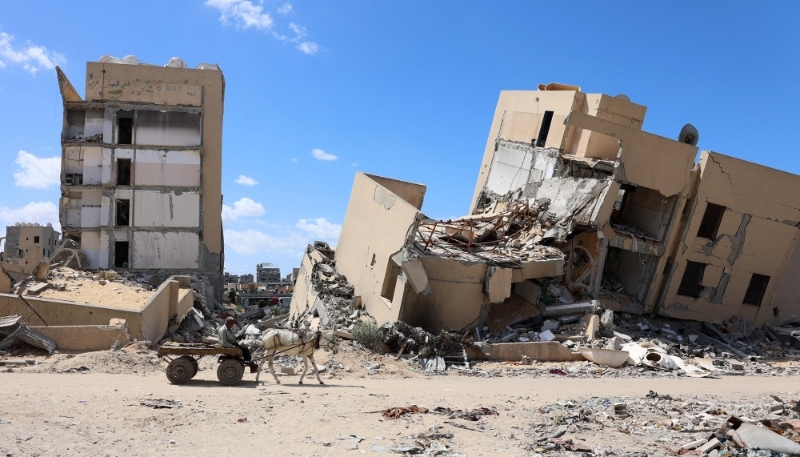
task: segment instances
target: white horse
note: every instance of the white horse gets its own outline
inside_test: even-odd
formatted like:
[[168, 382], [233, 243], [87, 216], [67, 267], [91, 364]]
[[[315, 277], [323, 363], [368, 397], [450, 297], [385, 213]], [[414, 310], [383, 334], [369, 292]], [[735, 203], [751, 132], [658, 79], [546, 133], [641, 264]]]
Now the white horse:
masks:
[[324, 384], [319, 375], [313, 355], [314, 350], [319, 348], [321, 343], [331, 346], [335, 353], [337, 336], [335, 330], [314, 332], [308, 331], [299, 331], [279, 329], [273, 329], [267, 331], [262, 337], [264, 352], [259, 356], [263, 359], [259, 362], [256, 379], [257, 383], [264, 363], [264, 359], [268, 359], [268, 366], [277, 384], [281, 384], [273, 368], [273, 359], [275, 355], [298, 355], [302, 356], [305, 368], [298, 383], [303, 385], [303, 379], [309, 368], [308, 360], [311, 360], [319, 384]]

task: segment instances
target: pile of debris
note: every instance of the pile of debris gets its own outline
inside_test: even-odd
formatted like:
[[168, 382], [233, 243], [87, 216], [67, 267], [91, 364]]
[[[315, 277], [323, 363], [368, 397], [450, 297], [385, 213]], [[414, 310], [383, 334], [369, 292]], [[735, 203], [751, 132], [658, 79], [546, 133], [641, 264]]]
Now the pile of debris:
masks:
[[[729, 455], [765, 455], [784, 454], [797, 455], [800, 451], [800, 422], [796, 418], [799, 409], [796, 401], [786, 402], [774, 395], [765, 404], [733, 403], [726, 404], [711, 398], [679, 398], [650, 391], [644, 398], [636, 399], [628, 397], [616, 398], [595, 397], [588, 400], [564, 400], [539, 408], [534, 425], [524, 432], [528, 439], [527, 449], [541, 453], [570, 451], [575, 452], [590, 452], [596, 455], [612, 455], [622, 451], [609, 436], [609, 430], [615, 430], [623, 436], [648, 436], [640, 445], [666, 448], [655, 454], [720, 456]], [[641, 455], [652, 454], [642, 449]], [[763, 417], [759, 421], [752, 417]]]
[[[498, 265], [514, 266], [525, 260], [563, 259], [565, 254], [559, 249], [541, 244], [544, 238], [551, 236], [550, 228], [559, 223], [547, 210], [550, 202], [546, 200], [530, 207], [528, 203], [514, 202], [511, 207], [502, 211], [485, 213], [461, 218], [455, 221], [424, 221], [420, 224], [415, 245], [421, 252], [438, 255], [459, 256], [471, 255]], [[491, 210], [500, 209], [496, 205], [492, 205]]]
[[[285, 324], [293, 329], [308, 326], [316, 328], [336, 328], [352, 330], [353, 326], [364, 319], [373, 320], [362, 308], [360, 298], [354, 297], [354, 287], [348, 282], [346, 277], [337, 271], [334, 256], [334, 252], [327, 243], [317, 241], [312, 245], [308, 245], [306, 258], [310, 260], [310, 266], [311, 274], [305, 276], [311, 280], [305, 285], [308, 291], [306, 299], [306, 307], [299, 307], [301, 312], [296, 316], [291, 316], [291, 320]], [[309, 264], [303, 267], [308, 268]]]

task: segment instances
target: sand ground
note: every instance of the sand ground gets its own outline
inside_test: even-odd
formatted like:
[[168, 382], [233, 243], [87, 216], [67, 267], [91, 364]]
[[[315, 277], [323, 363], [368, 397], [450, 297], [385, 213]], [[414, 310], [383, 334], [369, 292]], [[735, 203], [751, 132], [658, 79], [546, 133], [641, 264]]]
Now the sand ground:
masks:
[[[0, 374], [4, 394], [0, 399], [0, 456], [188, 456], [224, 454], [286, 456], [393, 455], [390, 448], [415, 444], [414, 436], [437, 426], [440, 433], [454, 435], [442, 441], [454, 453], [472, 456], [497, 455], [523, 456], [534, 455], [536, 436], [556, 426], [536, 422], [544, 407], [560, 400], [574, 400], [601, 397], [633, 402], [655, 389], [661, 395], [701, 397], [724, 404], [763, 403], [770, 393], [790, 398], [799, 388], [794, 377], [727, 377], [719, 379], [663, 378], [567, 378], [469, 377], [454, 374], [424, 377], [379, 379], [357, 373], [337, 379], [323, 378], [327, 385], [319, 386], [314, 378], [306, 378], [306, 385], [297, 385], [297, 376], [283, 378], [283, 384], [277, 386], [268, 374], [258, 386], [248, 373], [240, 385], [226, 388], [217, 383], [214, 369], [203, 369], [187, 385], [170, 385], [162, 371], [135, 374], [79, 373], [68, 374], [13, 372]], [[616, 425], [592, 430], [573, 423], [564, 438], [579, 435], [589, 446], [622, 452], [645, 451], [649, 455], [669, 455], [667, 447], [684, 444], [631, 433]], [[375, 411], [411, 404], [455, 409], [496, 408], [499, 416], [486, 416], [475, 422], [433, 414], [415, 414], [388, 421]], [[141, 401], [174, 400], [180, 407], [157, 409], [141, 405]], [[686, 433], [684, 442], [707, 436], [708, 432]]]

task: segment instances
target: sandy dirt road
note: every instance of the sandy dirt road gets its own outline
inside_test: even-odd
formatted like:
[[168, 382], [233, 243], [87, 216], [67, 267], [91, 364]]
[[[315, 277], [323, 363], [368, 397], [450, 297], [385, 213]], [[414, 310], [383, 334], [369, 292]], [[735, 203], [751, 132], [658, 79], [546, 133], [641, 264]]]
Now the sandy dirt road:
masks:
[[[730, 377], [719, 379], [655, 379], [486, 378], [449, 375], [417, 379], [381, 379], [363, 378], [327, 379], [324, 387], [307, 378], [307, 385], [297, 385], [297, 377], [287, 377], [280, 386], [271, 380], [258, 387], [249, 373], [238, 387], [222, 387], [216, 380], [214, 371], [204, 370], [185, 386], [170, 385], [163, 374], [96, 374], [0, 373], [3, 394], [0, 398], [0, 451], [2, 456], [193, 456], [218, 454], [289, 456], [381, 455], [395, 455], [387, 448], [415, 444], [412, 436], [440, 425], [440, 432], [454, 435], [445, 442], [453, 452], [472, 456], [495, 455], [533, 455], [532, 444], [539, 432], [534, 415], [544, 406], [560, 400], [596, 397], [629, 400], [643, 397], [651, 390], [674, 396], [695, 396], [730, 404], [760, 401], [765, 395], [799, 391], [797, 380], [790, 377]], [[622, 451], [644, 451], [651, 455], [666, 455], [666, 446], [682, 444], [658, 442], [618, 431], [613, 426], [583, 437], [592, 445]], [[396, 420], [384, 420], [377, 410], [412, 404], [455, 409], [494, 407], [500, 415], [473, 422], [434, 414], [408, 415]], [[139, 404], [142, 400], [180, 400], [180, 408], [156, 409]], [[686, 442], [695, 435], [686, 434]]]

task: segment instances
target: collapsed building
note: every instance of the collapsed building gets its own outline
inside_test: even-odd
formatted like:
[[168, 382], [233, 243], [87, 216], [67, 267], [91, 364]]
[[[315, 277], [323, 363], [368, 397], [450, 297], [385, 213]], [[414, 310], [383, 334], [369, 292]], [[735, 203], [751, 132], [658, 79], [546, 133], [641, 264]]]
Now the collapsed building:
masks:
[[[421, 212], [426, 186], [357, 172], [335, 256], [336, 269], [354, 289], [353, 306], [361, 306], [379, 323], [398, 320], [435, 332], [444, 329], [503, 328], [521, 321], [542, 319], [540, 304], [548, 304], [551, 316], [602, 308], [636, 314], [655, 313], [670, 317], [720, 323], [731, 318], [748, 320], [758, 327], [779, 322], [800, 312], [797, 278], [800, 267], [797, 239], [800, 234], [800, 207], [792, 190], [800, 185], [800, 177], [706, 150], [696, 164], [698, 132], [688, 124], [675, 140], [642, 131], [646, 108], [621, 95], [585, 94], [576, 86], [549, 83], [534, 91], [502, 91], [498, 101], [468, 216], [453, 221], [432, 220]], [[309, 261], [304, 260], [292, 302], [291, 316], [298, 318], [319, 311], [319, 284], [314, 283]]]
[[221, 185], [222, 124], [225, 80], [217, 65], [201, 64], [195, 69], [188, 69], [181, 59], [174, 58], [164, 67], [142, 64], [132, 55], [122, 59], [104, 56], [97, 62], [87, 62], [85, 99], [80, 96], [61, 69], [56, 68], [64, 109], [62, 139], [60, 221], [65, 237], [76, 241], [87, 258], [90, 270], [107, 269], [150, 274], [205, 274], [213, 288], [216, 300], [221, 301], [224, 258], [221, 213], [222, 204]]

